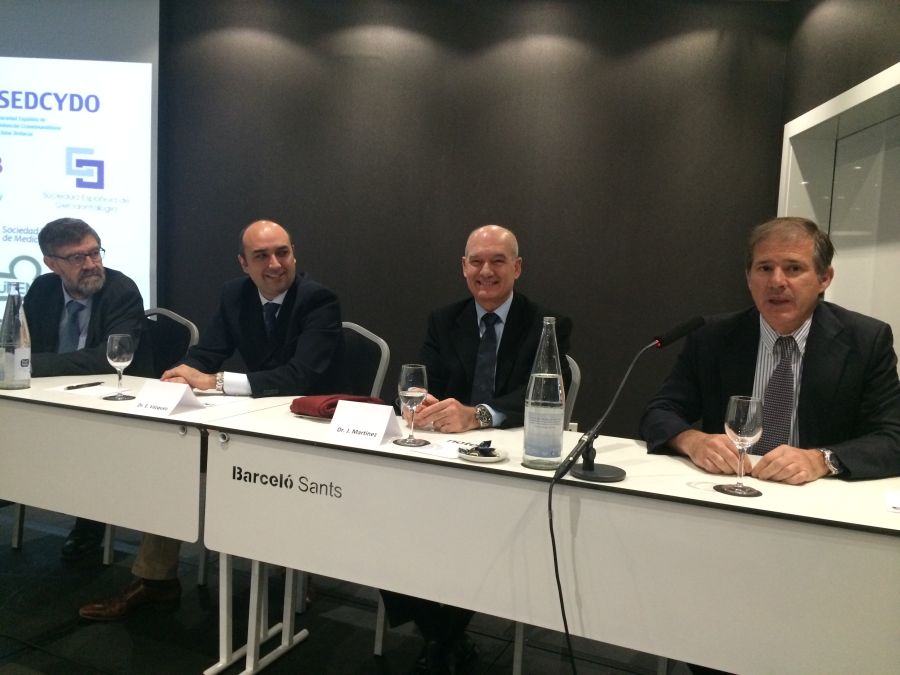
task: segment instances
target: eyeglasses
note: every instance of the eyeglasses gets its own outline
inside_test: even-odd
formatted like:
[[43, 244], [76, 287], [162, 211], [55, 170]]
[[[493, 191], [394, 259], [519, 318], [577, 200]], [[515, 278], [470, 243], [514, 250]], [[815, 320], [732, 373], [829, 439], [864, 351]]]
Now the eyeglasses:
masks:
[[64, 261], [71, 265], [80, 267], [84, 264], [85, 260], [89, 258], [93, 262], [98, 262], [105, 256], [105, 248], [99, 247], [86, 253], [77, 253], [66, 256], [51, 255], [50, 257], [56, 258]]

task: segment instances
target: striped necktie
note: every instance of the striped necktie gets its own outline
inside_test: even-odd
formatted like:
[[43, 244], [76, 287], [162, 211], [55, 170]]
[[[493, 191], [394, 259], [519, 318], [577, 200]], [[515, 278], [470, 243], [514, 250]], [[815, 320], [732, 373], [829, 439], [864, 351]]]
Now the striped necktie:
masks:
[[796, 347], [795, 339], [791, 336], [777, 338], [774, 351], [779, 360], [766, 387], [763, 404], [763, 432], [760, 440], [751, 450], [751, 454], [762, 455], [780, 445], [789, 443], [794, 400], [794, 378], [792, 366]]

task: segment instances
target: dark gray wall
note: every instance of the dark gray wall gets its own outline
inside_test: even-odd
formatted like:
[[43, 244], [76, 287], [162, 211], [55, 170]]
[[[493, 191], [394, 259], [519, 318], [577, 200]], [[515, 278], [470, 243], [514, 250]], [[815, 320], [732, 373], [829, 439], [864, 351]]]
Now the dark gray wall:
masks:
[[[386, 393], [390, 395], [398, 363], [415, 359], [429, 309], [466, 294], [458, 262], [468, 230], [491, 221], [516, 230], [525, 261], [521, 291], [574, 317], [573, 352], [586, 376], [574, 417], [587, 425], [604, 409], [633, 353], [658, 333], [691, 315], [736, 309], [749, 302], [742, 276], [742, 242], [747, 228], [773, 215], [776, 207], [785, 63], [791, 18], [786, 3], [622, 1], [594, 2], [285, 2], [162, 2], [160, 302], [203, 323], [210, 317], [223, 281], [239, 273], [235, 259], [237, 230], [255, 218], [270, 217], [293, 230], [301, 265], [340, 294], [346, 318], [362, 323], [387, 339], [394, 353]], [[610, 434], [635, 435], [639, 411], [675, 359], [676, 350], [646, 355], [607, 428]]]
[[792, 17], [792, 38], [789, 44], [785, 96], [785, 121], [790, 121], [900, 61], [900, 0], [793, 0], [790, 6]]

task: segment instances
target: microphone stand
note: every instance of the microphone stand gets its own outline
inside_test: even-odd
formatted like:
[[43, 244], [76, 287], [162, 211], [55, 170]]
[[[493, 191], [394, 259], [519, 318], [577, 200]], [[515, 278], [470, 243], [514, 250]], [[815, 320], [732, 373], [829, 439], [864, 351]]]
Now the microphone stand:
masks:
[[[595, 464], [596, 451], [593, 444], [608, 416], [615, 404], [636, 362], [644, 352], [652, 348], [661, 346], [659, 339], [655, 339], [640, 350], [633, 359], [620, 383], [618, 388], [608, 407], [596, 424], [580, 438], [577, 444], [557, 469], [551, 482], [557, 482], [571, 470], [572, 474], [580, 479], [595, 482], [618, 482], [624, 480], [626, 473], [623, 469], [612, 465]], [[580, 455], [583, 459], [581, 466], [573, 468]]]

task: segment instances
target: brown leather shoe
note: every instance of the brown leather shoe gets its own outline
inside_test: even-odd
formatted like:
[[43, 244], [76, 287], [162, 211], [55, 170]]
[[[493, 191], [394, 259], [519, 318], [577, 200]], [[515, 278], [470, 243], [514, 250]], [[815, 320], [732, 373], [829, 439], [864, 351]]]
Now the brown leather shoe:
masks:
[[79, 615], [85, 619], [99, 621], [110, 621], [122, 619], [134, 611], [142, 607], [151, 607], [158, 610], [167, 611], [174, 611], [180, 605], [181, 589], [180, 582], [176, 579], [161, 588], [156, 586], [148, 586], [143, 579], [137, 579], [126, 587], [122, 592], [104, 600], [86, 604], [79, 609]]

